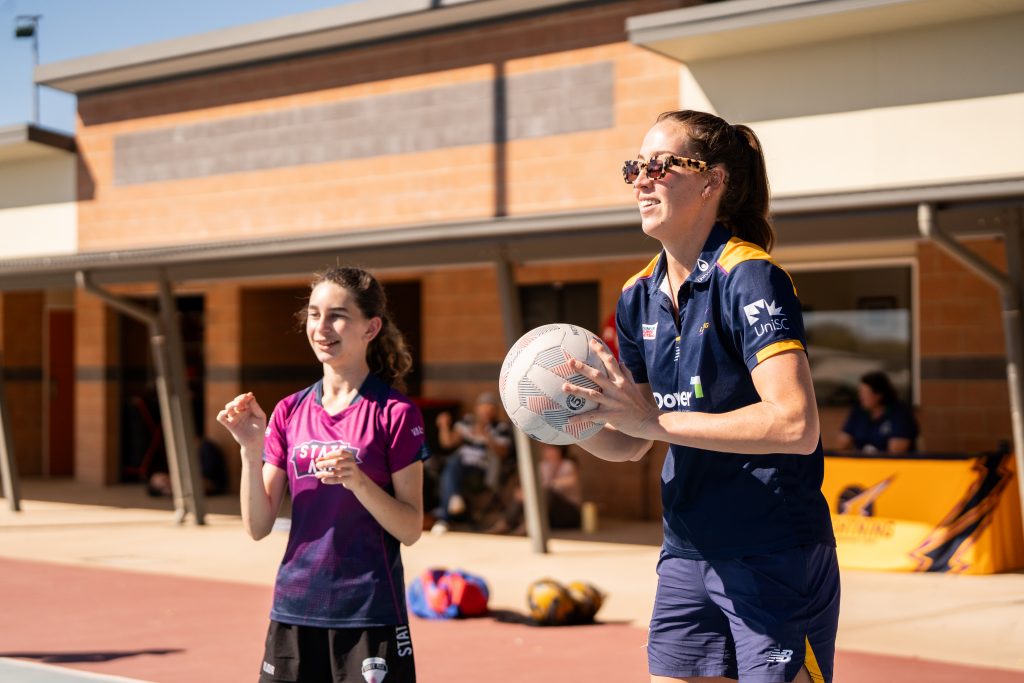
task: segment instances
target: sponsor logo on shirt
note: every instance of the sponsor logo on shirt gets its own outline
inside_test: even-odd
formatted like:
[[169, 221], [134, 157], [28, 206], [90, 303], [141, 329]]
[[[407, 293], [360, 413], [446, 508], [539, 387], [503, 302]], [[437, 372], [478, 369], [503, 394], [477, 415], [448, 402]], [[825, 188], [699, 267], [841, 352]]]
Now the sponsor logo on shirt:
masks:
[[414, 426], [411, 431], [412, 435], [416, 437], [422, 436], [424, 433], [424, 428], [420, 426]]
[[325, 442], [321, 441], [307, 441], [292, 448], [290, 459], [295, 469], [295, 477], [314, 477], [317, 470], [315, 463], [317, 459], [334, 451], [343, 450], [351, 453], [357, 463], [362, 465], [363, 461], [360, 455], [360, 449], [342, 441]]
[[699, 283], [706, 282], [711, 276], [713, 272], [712, 264], [704, 259], [698, 259], [696, 263], [696, 270], [699, 271], [691, 275], [694, 282]]
[[667, 409], [669, 410], [684, 407], [689, 407], [693, 392], [683, 391], [663, 394], [657, 392], [652, 393], [658, 409]]
[[377, 657], [371, 657], [363, 660], [361, 670], [362, 675], [366, 683], [382, 683], [388, 672], [388, 667], [386, 662], [383, 658]]
[[658, 323], [652, 324], [642, 324], [642, 338], [645, 340], [655, 340], [656, 336]]
[[690, 383], [694, 388], [694, 397], [699, 399], [704, 397], [700, 376], [698, 375], [690, 378]]
[[788, 319], [784, 313], [781, 306], [776, 306], [775, 301], [769, 302], [765, 298], [742, 307], [749, 325], [753, 327], [758, 338], [764, 334], [779, 330], [790, 330]]
[[787, 663], [791, 661], [794, 650], [788, 649], [775, 648], [768, 651], [766, 659], [769, 663]]

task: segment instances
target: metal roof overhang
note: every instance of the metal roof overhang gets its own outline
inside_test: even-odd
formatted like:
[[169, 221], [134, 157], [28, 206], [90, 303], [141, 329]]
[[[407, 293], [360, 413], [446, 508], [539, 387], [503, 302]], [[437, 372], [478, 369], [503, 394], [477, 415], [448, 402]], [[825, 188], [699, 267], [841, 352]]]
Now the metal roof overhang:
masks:
[[682, 62], [693, 62], [855, 37], [1024, 11], [1024, 0], [994, 0], [976, 1], [952, 0], [732, 0], [632, 17], [627, 20], [627, 32], [631, 42]]
[[24, 160], [51, 157], [58, 155], [74, 154], [76, 150], [76, 144], [73, 137], [62, 133], [30, 124], [20, 124], [11, 126], [0, 127], [0, 163], [5, 163]]
[[[303, 276], [341, 260], [371, 268], [431, 268], [508, 260], [517, 263], [559, 260], [591, 260], [655, 254], [660, 246], [639, 229], [637, 211], [632, 207], [599, 210], [334, 232], [312, 235], [0, 260], [0, 291], [76, 287], [76, 272], [85, 271], [98, 286], [154, 281], [159, 270], [172, 282]], [[1024, 197], [1024, 177], [981, 182], [776, 199], [773, 205], [777, 233], [784, 245], [825, 244], [919, 238], [916, 210], [920, 203], [933, 203], [946, 215], [950, 233], [988, 232], [1000, 224], [1019, 224]]]
[[583, 0], [390, 0], [386, 2], [368, 0], [202, 34], [41, 65], [35, 68], [35, 83], [76, 94], [237, 66], [262, 61], [307, 54], [321, 50], [342, 48], [373, 41], [390, 39], [579, 4]]
[[571, 245], [572, 258], [594, 258], [616, 253], [651, 253], [657, 246], [638, 231], [635, 208], [431, 224], [322, 233], [313, 235], [86, 253], [22, 259], [0, 260], [0, 290], [74, 287], [76, 271], [88, 271], [96, 285], [151, 281], [157, 268], [163, 270], [171, 281], [184, 281], [305, 275], [341, 260], [371, 268], [421, 268], [491, 262], [505, 257], [515, 261], [566, 258], [566, 247]]

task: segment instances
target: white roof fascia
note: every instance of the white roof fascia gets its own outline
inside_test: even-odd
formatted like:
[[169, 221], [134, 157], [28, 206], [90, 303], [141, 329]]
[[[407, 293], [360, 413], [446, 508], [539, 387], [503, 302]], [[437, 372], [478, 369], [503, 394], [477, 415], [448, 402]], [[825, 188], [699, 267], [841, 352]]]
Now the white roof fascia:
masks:
[[1020, 12], [1024, 10], [1023, 0], [730, 0], [627, 18], [626, 28], [631, 42], [682, 62], [694, 62], [805, 44], [819, 43], [858, 36], [869, 36], [906, 29]]
[[578, 3], [582, 0], [387, 0], [364, 1], [201, 34], [41, 65], [35, 68], [35, 82], [71, 93], [78, 93], [119, 87], [135, 83], [163, 79], [268, 60], [448, 28], [525, 13], [559, 8]]

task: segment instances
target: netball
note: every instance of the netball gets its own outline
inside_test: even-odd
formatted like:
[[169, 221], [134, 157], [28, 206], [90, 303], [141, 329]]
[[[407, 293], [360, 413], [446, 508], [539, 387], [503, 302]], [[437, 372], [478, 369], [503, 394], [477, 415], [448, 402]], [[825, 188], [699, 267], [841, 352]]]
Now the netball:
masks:
[[566, 382], [593, 389], [598, 389], [597, 384], [570, 368], [569, 359], [574, 358], [603, 372], [603, 364], [590, 345], [590, 339], [598, 339], [592, 332], [571, 324], [558, 323], [540, 326], [526, 333], [511, 347], [503, 362], [499, 377], [499, 390], [502, 402], [511, 421], [532, 438], [548, 444], [568, 444], [588, 438], [601, 429], [602, 425], [593, 421], [569, 422], [572, 417], [589, 412], [598, 406], [594, 401], [562, 391], [562, 385]]
[[553, 579], [545, 578], [531, 583], [527, 592], [527, 604], [531, 618], [538, 624], [548, 626], [569, 624], [575, 616], [575, 603], [565, 587]]

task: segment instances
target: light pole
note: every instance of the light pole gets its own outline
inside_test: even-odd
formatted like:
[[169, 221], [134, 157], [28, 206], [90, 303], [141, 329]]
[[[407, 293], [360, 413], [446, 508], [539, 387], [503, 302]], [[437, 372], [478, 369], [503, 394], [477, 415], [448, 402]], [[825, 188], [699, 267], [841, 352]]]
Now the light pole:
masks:
[[18, 15], [16, 19], [15, 38], [32, 38], [33, 58], [33, 123], [38, 126], [39, 122], [39, 85], [34, 82], [34, 70], [38, 63], [38, 24], [43, 15]]

